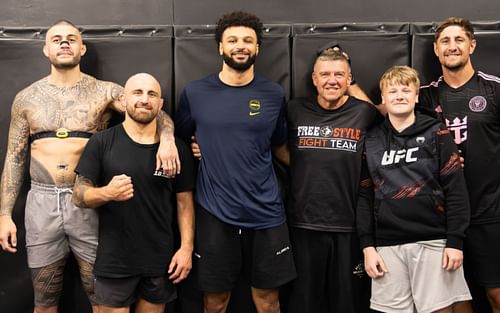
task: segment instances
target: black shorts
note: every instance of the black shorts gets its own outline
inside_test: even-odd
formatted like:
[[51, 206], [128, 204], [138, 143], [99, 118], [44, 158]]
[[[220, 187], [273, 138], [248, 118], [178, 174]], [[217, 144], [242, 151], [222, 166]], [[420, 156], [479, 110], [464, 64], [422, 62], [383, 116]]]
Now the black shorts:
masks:
[[471, 276], [481, 287], [492, 288], [500, 287], [500, 223], [489, 223], [487, 224], [471, 224], [467, 232], [465, 243], [464, 256], [464, 269], [467, 273], [467, 276]]
[[246, 275], [252, 287], [260, 289], [267, 289], [276, 288], [294, 279], [296, 275], [287, 226], [286, 223], [275, 227], [259, 230], [253, 230], [241, 229], [237, 227], [223, 222], [198, 205], [196, 216], [196, 245], [194, 257], [198, 267], [199, 286], [203, 292], [223, 292], [232, 290], [241, 274]]
[[151, 303], [158, 304], [164, 304], [172, 301], [177, 298], [176, 288], [166, 275], [156, 276], [140, 276], [135, 276], [119, 278], [114, 278], [98, 276], [95, 279], [95, 288], [96, 302], [101, 305], [118, 308], [127, 307], [141, 298]]
[[341, 232], [332, 232], [320, 231], [291, 227], [290, 234], [292, 245], [294, 249], [294, 257], [297, 270], [297, 279], [293, 282], [288, 307], [288, 313], [303, 313], [307, 312], [322, 313], [338, 312], [345, 313], [358, 313], [369, 312], [370, 286], [371, 281], [362, 268], [363, 256], [360, 248], [357, 233]]

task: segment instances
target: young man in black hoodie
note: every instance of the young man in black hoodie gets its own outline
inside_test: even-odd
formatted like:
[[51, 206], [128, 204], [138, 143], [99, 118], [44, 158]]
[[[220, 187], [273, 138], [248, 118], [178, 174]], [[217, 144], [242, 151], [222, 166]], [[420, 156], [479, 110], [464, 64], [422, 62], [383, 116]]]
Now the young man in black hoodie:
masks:
[[382, 312], [413, 312], [413, 307], [418, 312], [452, 312], [452, 304], [471, 299], [463, 274], [463, 240], [469, 223], [470, 211], [465, 182], [456, 148], [447, 128], [434, 118], [416, 113], [413, 109], [418, 98], [419, 82], [417, 71], [406, 66], [394, 66], [383, 75], [380, 82], [383, 102], [387, 108], [388, 116], [384, 122], [368, 132], [365, 143], [367, 174], [363, 182], [357, 213], [357, 225], [365, 260], [365, 268], [372, 281], [371, 308]]

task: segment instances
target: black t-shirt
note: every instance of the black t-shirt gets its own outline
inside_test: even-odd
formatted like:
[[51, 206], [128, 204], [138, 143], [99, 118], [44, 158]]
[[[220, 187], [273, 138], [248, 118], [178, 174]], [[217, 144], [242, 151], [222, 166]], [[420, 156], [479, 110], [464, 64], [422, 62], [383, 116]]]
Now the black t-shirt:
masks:
[[477, 72], [467, 83], [458, 88], [452, 88], [441, 78], [427, 86], [423, 86], [420, 91], [418, 106], [433, 110], [438, 113], [448, 128], [464, 159], [464, 172], [469, 193], [471, 211], [471, 224], [481, 223], [500, 222], [500, 161], [500, 78], [480, 72]]
[[287, 211], [289, 226], [324, 231], [349, 232], [355, 231], [355, 209], [357, 202], [362, 161], [363, 144], [367, 128], [374, 122], [377, 112], [375, 108], [370, 104], [349, 96], [346, 103], [338, 109], [332, 110], [324, 110], [316, 101], [302, 98], [290, 100], [288, 107], [288, 113], [291, 185], [289, 206]]
[[173, 228], [175, 205], [175, 193], [193, 190], [195, 182], [194, 162], [190, 149], [180, 140], [175, 139], [182, 166], [181, 174], [172, 179], [154, 175], [156, 163], [155, 157], [159, 144], [140, 144], [133, 141], [126, 133], [121, 124], [96, 134], [89, 140], [75, 172], [89, 179], [97, 186], [106, 186], [115, 175], [125, 174], [131, 177], [134, 188], [134, 198], [123, 202], [111, 201], [97, 209], [99, 213], [99, 242], [94, 270], [97, 275], [112, 277], [120, 277], [140, 274], [159, 275], [166, 273], [173, 251]]

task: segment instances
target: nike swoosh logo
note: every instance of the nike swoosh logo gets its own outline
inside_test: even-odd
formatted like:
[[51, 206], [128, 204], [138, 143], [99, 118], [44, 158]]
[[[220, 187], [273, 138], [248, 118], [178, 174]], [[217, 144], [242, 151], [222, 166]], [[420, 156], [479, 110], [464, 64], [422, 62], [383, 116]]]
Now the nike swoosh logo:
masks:
[[260, 112], [249, 112], [249, 116], [254, 116], [260, 114]]

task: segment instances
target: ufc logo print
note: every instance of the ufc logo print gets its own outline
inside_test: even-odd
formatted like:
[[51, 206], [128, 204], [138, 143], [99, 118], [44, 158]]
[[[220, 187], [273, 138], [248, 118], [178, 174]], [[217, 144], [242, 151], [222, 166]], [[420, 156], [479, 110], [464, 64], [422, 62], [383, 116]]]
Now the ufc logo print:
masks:
[[417, 161], [417, 158], [412, 156], [413, 153], [419, 150], [419, 149], [420, 148], [416, 147], [405, 150], [407, 149], [385, 151], [381, 162], [381, 165], [387, 165], [396, 164], [403, 160], [407, 163], [411, 163]]

